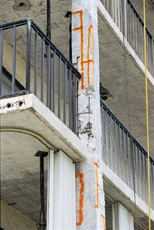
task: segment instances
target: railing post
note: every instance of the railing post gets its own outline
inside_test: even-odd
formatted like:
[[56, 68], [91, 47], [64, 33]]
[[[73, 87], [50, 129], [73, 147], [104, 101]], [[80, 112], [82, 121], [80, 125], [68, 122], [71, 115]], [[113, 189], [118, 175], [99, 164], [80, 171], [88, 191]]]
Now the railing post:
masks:
[[30, 91], [30, 78], [31, 62], [31, 21], [29, 18], [27, 21], [27, 43], [26, 58], [26, 90]]
[[123, 32], [125, 36], [126, 40], [127, 38], [127, 0], [124, 0], [124, 23], [125, 27]]
[[0, 44], [0, 94], [1, 96], [2, 84], [2, 69], [3, 55], [3, 29], [1, 29], [1, 33]]

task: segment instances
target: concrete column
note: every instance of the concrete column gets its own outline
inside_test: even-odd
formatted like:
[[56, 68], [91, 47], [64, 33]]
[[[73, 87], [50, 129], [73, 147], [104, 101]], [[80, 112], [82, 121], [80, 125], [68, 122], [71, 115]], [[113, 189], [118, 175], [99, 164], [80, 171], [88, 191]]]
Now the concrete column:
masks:
[[113, 229], [116, 230], [134, 230], [134, 220], [132, 215], [123, 205], [118, 202], [118, 203], [115, 204], [114, 213], [115, 225]]
[[96, 0], [72, 0], [72, 58], [73, 62], [82, 75], [82, 79], [79, 83], [78, 96], [78, 133], [80, 138], [87, 146], [89, 150], [89, 157], [86, 161], [76, 164], [76, 190], [77, 212], [77, 229], [94, 229], [96, 230], [105, 229], [105, 203], [104, 198], [102, 174], [101, 143], [101, 130], [100, 107], [99, 84], [99, 56], [98, 33], [97, 3]]

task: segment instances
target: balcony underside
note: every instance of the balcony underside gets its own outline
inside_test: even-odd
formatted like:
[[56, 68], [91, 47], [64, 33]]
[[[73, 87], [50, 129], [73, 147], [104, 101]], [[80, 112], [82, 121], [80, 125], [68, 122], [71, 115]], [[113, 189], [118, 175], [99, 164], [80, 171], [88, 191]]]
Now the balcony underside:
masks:
[[[25, 95], [8, 98], [0, 100], [0, 112], [1, 130], [0, 134], [1, 150], [1, 163], [2, 167], [1, 180], [1, 188], [2, 200], [37, 222], [39, 218], [39, 205], [40, 201], [39, 188], [39, 181], [40, 173], [39, 158], [34, 156], [37, 151], [49, 151], [49, 149], [56, 151], [60, 149], [70, 157], [75, 163], [86, 158], [87, 150], [78, 137], [51, 112], [47, 107], [32, 94]], [[47, 187], [47, 156], [45, 159], [45, 192]], [[45, 202], [46, 200], [46, 191], [45, 193]]]

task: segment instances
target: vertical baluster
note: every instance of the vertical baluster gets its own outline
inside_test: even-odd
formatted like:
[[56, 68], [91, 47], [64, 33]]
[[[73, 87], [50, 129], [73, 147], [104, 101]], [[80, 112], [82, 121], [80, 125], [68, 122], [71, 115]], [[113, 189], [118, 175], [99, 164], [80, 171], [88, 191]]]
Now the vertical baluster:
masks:
[[115, 0], [115, 23], [117, 26], [117, 0]]
[[153, 52], [151, 52], [152, 58], [151, 57], [152, 65], [152, 75], [154, 75], [154, 63], [153, 65], [154, 61], [154, 39], [153, 38], [151, 39], [152, 45], [151, 51]]
[[135, 171], [134, 169], [135, 177], [135, 191], [138, 195], [138, 171], [137, 158], [137, 153], [136, 148], [138, 148], [136, 145], [136, 143], [134, 143], [134, 147], [135, 161]]
[[126, 133], [126, 140], [127, 154], [127, 166], [128, 180], [128, 186], [131, 187], [130, 184], [130, 154], [128, 140], [128, 133]]
[[47, 44], [47, 106], [50, 110], [51, 108], [51, 74], [50, 76], [51, 69], [50, 64], [51, 66], [51, 57], [50, 46], [51, 45]]
[[142, 171], [143, 185], [142, 183], [143, 187], [143, 192], [144, 193], [143, 196], [144, 194], [143, 198], [145, 202], [146, 200], [145, 187], [146, 186], [145, 183], [145, 157], [143, 151], [141, 151], [142, 161]]
[[153, 205], [153, 197], [152, 194], [153, 196], [152, 191], [152, 165], [153, 167], [152, 162], [150, 158], [150, 170], [149, 168], [150, 172], [150, 196], [151, 206], [152, 209]]
[[41, 58], [41, 101], [44, 102], [44, 38], [42, 38], [42, 43]]
[[115, 4], [114, 0], [112, 0], [112, 12], [111, 10], [112, 14], [112, 18], [114, 22], [114, 14], [115, 16], [114, 11], [114, 2]]
[[104, 108], [102, 103], [101, 108], [101, 119], [102, 123], [101, 121], [102, 129], [102, 155], [104, 163], [105, 161], [105, 154], [104, 141], [105, 137], [104, 139], [104, 127], [105, 123], [104, 118]]
[[27, 47], [26, 52], [27, 50], [26, 55], [26, 91], [27, 89], [30, 93], [30, 78], [31, 62], [31, 22], [29, 18], [27, 21]]
[[144, 45], [142, 44], [144, 44], [143, 40], [144, 42], [143, 29], [143, 24], [141, 21], [141, 59], [143, 63], [144, 61]]
[[1, 96], [2, 88], [2, 72], [3, 58], [3, 29], [1, 29], [0, 32], [1, 32], [0, 45], [0, 94]]
[[139, 17], [138, 24], [138, 30], [139, 38], [138, 51], [140, 59], [141, 59], [141, 28], [140, 30], [141, 26], [140, 19]]
[[108, 113], [106, 110], [105, 116], [105, 120], [106, 134], [106, 145], [107, 159], [107, 165], [110, 166], [109, 161], [110, 163], [109, 158], [109, 142], [108, 129]]
[[14, 26], [13, 33], [13, 55], [12, 59], [13, 57], [12, 62], [12, 95], [15, 91], [15, 79], [16, 65], [16, 26]]
[[117, 153], [117, 139], [116, 126], [116, 119], [114, 119], [114, 134], [115, 148], [115, 172], [118, 176], [118, 166]]
[[73, 98], [73, 117], [72, 115], [73, 120], [72, 121], [74, 134], [75, 133], [77, 132], [76, 117], [77, 113], [76, 108], [76, 102], [77, 98], [76, 100], [77, 94], [77, 77], [73, 72], [73, 79], [72, 77], [73, 81], [73, 88], [72, 92], [73, 96], [72, 94]]
[[125, 153], [125, 148], [124, 135], [124, 129], [122, 129], [122, 139], [123, 153], [123, 165], [124, 179], [125, 184], [126, 182], [126, 166]]
[[72, 72], [70, 68], [69, 69], [69, 128], [72, 129]]
[[66, 77], [67, 73], [67, 66], [65, 62], [64, 64], [64, 101], [63, 116], [64, 124], [66, 124], [66, 107], [67, 93], [67, 75]]
[[146, 202], [148, 202], [148, 185], [147, 181], [148, 183], [148, 178], [147, 165], [147, 157], [145, 154], [145, 176], [146, 180], [145, 178], [146, 184], [145, 182], [146, 192]]
[[121, 141], [120, 130], [120, 126], [118, 123], [118, 136], [119, 150], [119, 159], [120, 173], [120, 177], [122, 180], [122, 167], [121, 160], [122, 162], [121, 153]]
[[151, 176], [152, 174], [152, 185], [151, 183], [152, 189], [152, 200], [153, 206], [152, 207], [154, 210], [154, 160], [152, 163]]
[[128, 39], [128, 34], [127, 21], [127, 0], [124, 0], [124, 31], [123, 31], [126, 39]]
[[34, 93], [37, 97], [37, 72], [38, 58], [38, 33], [39, 32], [35, 31], [35, 70], [34, 85]]
[[61, 56], [59, 56], [59, 60], [58, 75], [58, 117], [61, 118]]
[[55, 96], [56, 84], [56, 52], [54, 49], [53, 54], [53, 91], [52, 106], [52, 110], [54, 114], [55, 112], [55, 98], [56, 94]]
[[139, 48], [140, 42], [140, 35], [139, 24], [139, 20], [140, 20], [138, 16], [137, 21], [137, 39], [138, 37], [137, 42], [137, 53], [140, 58], [140, 52]]
[[131, 164], [131, 178], [132, 186], [132, 190], [134, 190], [134, 160], [133, 151], [134, 153], [133, 148], [133, 139], [131, 135], [130, 138], [130, 150], [131, 158], [130, 156]]
[[132, 45], [132, 14], [131, 5], [129, 5], [129, 21], [130, 35], [130, 45]]
[[140, 158], [141, 160], [140, 150], [138, 147], [138, 161], [139, 175], [139, 185], [140, 197], [142, 200], [142, 191], [141, 178], [141, 162]]
[[135, 15], [133, 7], [132, 9], [132, 37], [133, 35], [132, 40], [133, 38], [132, 42], [132, 46], [135, 51]]
[[114, 172], [113, 161], [113, 143], [112, 130], [112, 118], [110, 113], [110, 141], [111, 155], [111, 167]]

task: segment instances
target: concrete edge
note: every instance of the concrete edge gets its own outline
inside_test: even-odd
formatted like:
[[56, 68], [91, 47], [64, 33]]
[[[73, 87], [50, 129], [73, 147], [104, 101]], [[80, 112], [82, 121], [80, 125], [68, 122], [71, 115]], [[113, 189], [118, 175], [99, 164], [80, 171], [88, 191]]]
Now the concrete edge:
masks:
[[[137, 207], [140, 210], [147, 216], [149, 215], [148, 210], [148, 206], [137, 194], [134, 198], [134, 193], [125, 182], [120, 179], [104, 162], [102, 162], [103, 164], [103, 176], [107, 181], [108, 179], [109, 183], [113, 185], [118, 190], [126, 196], [135, 206], [135, 202]], [[152, 208], [151, 211], [151, 220], [154, 221], [154, 211]]]
[[88, 158], [88, 150], [86, 146], [82, 142], [62, 121], [51, 111], [33, 94], [31, 93], [32, 94], [23, 95], [9, 98], [1, 99], [0, 102], [0, 115], [18, 111], [29, 110], [33, 113], [51, 129], [55, 132], [58, 137], [71, 149], [71, 151], [76, 153], [81, 161]]

